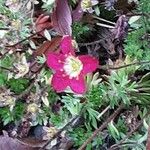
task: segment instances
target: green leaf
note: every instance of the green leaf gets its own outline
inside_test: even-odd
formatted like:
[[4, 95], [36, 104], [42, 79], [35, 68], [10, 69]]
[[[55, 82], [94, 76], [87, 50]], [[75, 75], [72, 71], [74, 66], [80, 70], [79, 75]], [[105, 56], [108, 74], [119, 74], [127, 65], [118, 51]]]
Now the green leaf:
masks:
[[97, 16], [101, 15], [100, 14], [100, 8], [97, 6], [95, 6], [94, 9]]
[[139, 80], [138, 84], [142, 84], [148, 81], [150, 82], [150, 72], [148, 73], [142, 77], [140, 81]]
[[12, 118], [9, 118], [9, 117], [5, 119], [3, 123], [4, 126], [11, 122], [12, 120]]
[[0, 86], [6, 85], [5, 84], [5, 83], [7, 79], [6, 77], [8, 76], [4, 73], [2, 71], [0, 74]]
[[134, 23], [140, 19], [142, 17], [140, 16], [134, 16], [130, 17], [130, 18], [128, 22], [130, 25]]
[[20, 78], [18, 79], [10, 79], [7, 83], [8, 86], [10, 86], [10, 89], [17, 94], [19, 94], [25, 90], [28, 86], [29, 84], [29, 80], [24, 78]]
[[114, 139], [116, 139], [120, 136], [119, 132], [115, 126], [114, 125], [112, 120], [108, 125], [108, 128], [110, 132]]

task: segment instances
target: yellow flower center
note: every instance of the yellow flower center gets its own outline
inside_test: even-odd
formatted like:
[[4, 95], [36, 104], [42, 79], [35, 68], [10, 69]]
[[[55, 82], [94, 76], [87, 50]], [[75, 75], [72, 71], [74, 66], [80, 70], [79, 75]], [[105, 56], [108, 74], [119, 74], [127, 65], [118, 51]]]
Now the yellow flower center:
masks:
[[14, 98], [10, 96], [8, 96], [6, 102], [7, 105], [13, 105], [15, 101], [15, 98]]
[[22, 73], [26, 72], [27, 68], [27, 66], [23, 64], [20, 64], [20, 66], [18, 66], [18, 71], [19, 69], [20, 73]]
[[82, 9], [86, 9], [91, 7], [92, 5], [92, 4], [91, 0], [82, 0], [81, 5]]
[[47, 132], [48, 137], [52, 138], [57, 132], [56, 128], [52, 127], [50, 127]]
[[34, 103], [30, 104], [29, 104], [27, 108], [27, 112], [32, 113], [36, 113], [38, 110], [38, 105]]
[[70, 78], [77, 77], [78, 77], [78, 76], [83, 68], [83, 65], [81, 61], [77, 58], [73, 56], [68, 56], [70, 57], [67, 57], [65, 62], [64, 65], [64, 70], [67, 75], [69, 75]]
[[4, 93], [0, 94], [0, 106], [8, 106], [9, 105], [10, 106], [15, 104], [15, 98], [11, 96], [7, 95], [5, 94], [7, 93]]

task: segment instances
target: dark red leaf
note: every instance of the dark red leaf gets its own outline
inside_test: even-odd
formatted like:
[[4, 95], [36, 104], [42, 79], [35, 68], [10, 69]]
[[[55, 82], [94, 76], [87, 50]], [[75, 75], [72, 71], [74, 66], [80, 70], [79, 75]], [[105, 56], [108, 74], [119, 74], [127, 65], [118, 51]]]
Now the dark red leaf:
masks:
[[82, 17], [84, 12], [83, 11], [81, 7], [81, 1], [83, 0], [79, 0], [78, 4], [75, 10], [74, 9], [72, 13], [73, 21], [80, 21], [80, 20]]
[[115, 39], [119, 39], [121, 41], [126, 37], [128, 29], [128, 21], [126, 16], [124, 15], [123, 15], [119, 17], [116, 24], [114, 30], [113, 28], [112, 33]]
[[52, 15], [52, 20], [54, 27], [55, 30], [61, 35], [72, 35], [72, 27], [71, 29], [72, 21], [72, 17], [70, 8], [68, 4], [68, 0], [56, 0], [56, 8], [55, 6], [54, 11]]
[[[44, 29], [51, 29], [52, 27], [53, 26], [51, 20], [50, 22], [50, 17], [48, 16], [43, 15], [45, 14], [41, 14], [37, 19], [35, 23], [36, 32], [44, 31]], [[42, 35], [43, 35], [43, 32], [39, 33]]]

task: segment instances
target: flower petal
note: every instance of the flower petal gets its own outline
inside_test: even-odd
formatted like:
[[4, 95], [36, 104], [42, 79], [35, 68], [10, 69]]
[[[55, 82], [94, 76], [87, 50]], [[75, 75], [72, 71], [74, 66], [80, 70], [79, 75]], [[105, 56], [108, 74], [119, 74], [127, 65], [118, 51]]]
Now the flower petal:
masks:
[[87, 55], [83, 55], [78, 57], [81, 62], [82, 62], [83, 66], [82, 73], [85, 74], [95, 71], [98, 67], [99, 63], [97, 59], [94, 57]]
[[65, 90], [69, 83], [69, 79], [68, 76], [63, 77], [65, 76], [63, 76], [63, 72], [57, 72], [53, 75], [52, 79], [51, 84], [54, 90], [56, 90], [58, 92], [63, 92]]
[[72, 43], [72, 38], [69, 36], [64, 36], [60, 44], [60, 47], [61, 51], [63, 54], [67, 54], [72, 53], [70, 54], [75, 55], [74, 50]]
[[73, 92], [80, 94], [82, 94], [86, 92], [86, 87], [85, 82], [83, 76], [79, 76], [78, 81], [76, 78], [70, 79], [70, 88], [71, 88]]
[[65, 58], [66, 57], [61, 54], [53, 53], [49, 53], [47, 56], [47, 63], [48, 67], [57, 71], [58, 70], [62, 69], [63, 67], [63, 63]]

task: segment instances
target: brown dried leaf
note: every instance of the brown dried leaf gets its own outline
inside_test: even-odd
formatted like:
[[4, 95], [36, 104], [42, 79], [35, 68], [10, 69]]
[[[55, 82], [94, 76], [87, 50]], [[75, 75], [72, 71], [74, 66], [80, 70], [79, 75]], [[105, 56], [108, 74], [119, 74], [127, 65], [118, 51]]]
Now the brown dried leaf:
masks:
[[43, 32], [45, 29], [51, 29], [53, 26], [50, 20], [50, 18], [47, 14], [47, 16], [43, 14], [41, 14], [37, 19], [35, 23], [36, 32], [40, 32], [41, 35], [44, 35]]
[[0, 136], [0, 150], [38, 150], [37, 146], [36, 148], [35, 148], [26, 144], [24, 144], [20, 141], [18, 139], [14, 139], [10, 137], [6, 136]]
[[42, 44], [44, 45], [42, 45], [38, 48], [34, 54], [34, 56], [39, 56], [43, 54], [45, 54], [45, 56], [48, 52], [52, 51], [51, 52], [56, 50], [60, 43], [61, 39], [61, 37], [57, 37], [53, 38], [51, 41], [46, 41], [46, 42]]

